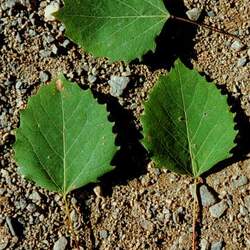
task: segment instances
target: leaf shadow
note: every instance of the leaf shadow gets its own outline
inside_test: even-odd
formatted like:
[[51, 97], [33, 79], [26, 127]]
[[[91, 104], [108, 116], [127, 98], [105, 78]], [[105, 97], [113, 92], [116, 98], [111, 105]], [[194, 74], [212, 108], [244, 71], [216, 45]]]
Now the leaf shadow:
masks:
[[113, 97], [98, 93], [95, 93], [99, 103], [106, 103], [108, 112], [110, 113], [109, 118], [110, 122], [114, 122], [113, 131], [116, 135], [115, 143], [118, 149], [112, 160], [111, 165], [115, 166], [114, 170], [100, 178], [103, 187], [104, 195], [111, 195], [113, 186], [126, 184], [128, 181], [138, 177], [141, 175], [146, 173], [146, 168], [148, 161], [148, 156], [147, 152], [140, 142], [142, 138], [141, 134], [136, 127], [134, 122], [135, 118], [130, 110], [126, 110], [119, 104], [117, 99]]
[[[147, 65], [154, 70], [162, 68], [170, 69], [176, 59], [179, 57], [185, 64], [190, 65], [190, 58], [196, 59], [196, 55], [194, 49], [194, 43], [193, 39], [197, 31], [197, 27], [191, 24], [176, 20], [170, 17], [165, 24], [161, 33], [156, 39], [156, 48], [154, 52], [151, 51], [144, 55], [142, 63]], [[186, 10], [187, 10], [182, 0], [164, 0], [164, 3], [171, 16], [174, 16], [187, 18], [185, 14]]]

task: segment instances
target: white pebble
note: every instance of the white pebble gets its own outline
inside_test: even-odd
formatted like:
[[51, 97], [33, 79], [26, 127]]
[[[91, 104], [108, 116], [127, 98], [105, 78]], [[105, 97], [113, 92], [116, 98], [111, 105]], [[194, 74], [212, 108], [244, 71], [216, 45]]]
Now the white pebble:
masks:
[[59, 3], [58, 3], [54, 1], [52, 2], [47, 6], [46, 7], [44, 11], [45, 22], [46, 21], [53, 21], [55, 20], [55, 16], [54, 18], [53, 13], [57, 12], [60, 8]]
[[121, 96], [124, 90], [127, 86], [129, 82], [129, 78], [128, 77], [124, 77], [116, 76], [112, 75], [110, 80], [108, 82], [109, 85], [111, 86], [110, 93], [112, 96], [117, 97]]

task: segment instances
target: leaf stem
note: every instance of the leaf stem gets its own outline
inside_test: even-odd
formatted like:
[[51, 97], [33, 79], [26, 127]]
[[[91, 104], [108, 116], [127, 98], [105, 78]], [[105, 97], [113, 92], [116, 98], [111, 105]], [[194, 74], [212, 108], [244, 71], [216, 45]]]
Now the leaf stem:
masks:
[[70, 210], [69, 205], [67, 201], [67, 195], [63, 195], [64, 207], [66, 217], [66, 221], [65, 223], [67, 227], [67, 229], [71, 237], [72, 246], [76, 245], [75, 246], [77, 250], [81, 249], [80, 248], [79, 245], [74, 229], [72, 221], [70, 215]]
[[192, 250], [196, 250], [197, 248], [197, 233], [196, 229], [198, 220], [198, 214], [199, 210], [197, 208], [199, 204], [197, 203], [199, 202], [197, 196], [197, 186], [198, 180], [196, 177], [194, 180], [194, 190], [193, 207], [193, 215], [192, 232]]
[[221, 30], [215, 27], [212, 27], [208, 25], [203, 23], [201, 24], [200, 24], [196, 22], [185, 18], [174, 16], [171, 15], [170, 18], [172, 18], [172, 19], [188, 23], [195, 25], [199, 27], [203, 27], [211, 30], [218, 33], [228, 36], [235, 38], [240, 39], [239, 37], [235, 35]]

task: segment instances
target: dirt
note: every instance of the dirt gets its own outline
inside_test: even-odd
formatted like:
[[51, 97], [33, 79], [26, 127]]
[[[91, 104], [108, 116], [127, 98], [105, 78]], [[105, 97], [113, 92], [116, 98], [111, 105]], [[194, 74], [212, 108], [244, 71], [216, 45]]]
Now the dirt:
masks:
[[[192, 1], [165, 1], [171, 14], [184, 17], [186, 10], [196, 7], [203, 9], [199, 22], [216, 27], [224, 32], [236, 35], [239, 39], [204, 28], [194, 26], [174, 20], [169, 20], [157, 41], [156, 53], [149, 52], [140, 63], [137, 59], [128, 65], [122, 62], [110, 64], [107, 59], [93, 57], [71, 42], [67, 43], [62, 24], [58, 22], [49, 22], [44, 20], [44, 9], [50, 1], [12, 1], [0, 0], [0, 168], [0, 249], [52, 249], [58, 239], [65, 236], [70, 250], [70, 237], [64, 222], [63, 202], [59, 195], [47, 191], [22, 178], [17, 171], [12, 147], [15, 140], [15, 130], [19, 124], [19, 111], [25, 108], [28, 98], [35, 93], [41, 84], [41, 71], [49, 77], [46, 83], [61, 72], [69, 79], [76, 82], [83, 88], [90, 87], [99, 101], [107, 104], [111, 120], [115, 121], [114, 131], [117, 135], [117, 144], [121, 147], [115, 162], [117, 167], [115, 171], [103, 177], [99, 184], [92, 184], [71, 193], [69, 197], [76, 234], [83, 249], [103, 249], [107, 250], [138, 249], [191, 249], [192, 235], [192, 210], [193, 198], [190, 191], [193, 181], [190, 177], [177, 175], [165, 170], [155, 168], [146, 151], [140, 143], [142, 136], [139, 118], [143, 111], [143, 102], [156, 82], [159, 75], [168, 71], [176, 58], [180, 57], [189, 67], [193, 67], [219, 88], [228, 96], [228, 101], [235, 116], [236, 128], [239, 132], [236, 140], [237, 145], [231, 158], [217, 165], [204, 178], [206, 185], [210, 187], [217, 201], [226, 201], [228, 208], [219, 218], [213, 218], [207, 206], [202, 209], [199, 239], [202, 249], [223, 249], [214, 247], [216, 243], [221, 243], [223, 248], [233, 250], [250, 249], [250, 209], [247, 205], [247, 198], [250, 194], [249, 182], [250, 178], [250, 82], [250, 42], [249, 38], [250, 26], [250, 5], [248, 0]], [[128, 75], [130, 82], [120, 98], [111, 97], [108, 82], [111, 75]], [[231, 45], [238, 40], [242, 45], [238, 50]], [[101, 192], [94, 192], [96, 186], [100, 187]]]

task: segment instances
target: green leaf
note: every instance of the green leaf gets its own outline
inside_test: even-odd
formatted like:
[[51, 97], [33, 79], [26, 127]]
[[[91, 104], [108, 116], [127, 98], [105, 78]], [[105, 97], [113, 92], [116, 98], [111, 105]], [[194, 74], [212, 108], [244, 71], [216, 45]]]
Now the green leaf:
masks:
[[221, 94], [214, 84], [208, 82], [194, 70], [189, 70], [178, 59], [174, 67], [169, 74], [161, 77], [149, 96], [149, 100], [145, 104], [145, 112], [142, 118], [142, 122], [144, 131], [144, 138], [143, 143], [147, 149], [151, 152], [155, 161], [158, 165], [181, 174], [186, 174], [197, 177], [212, 168], [216, 163], [229, 157], [230, 155], [229, 151], [234, 147], [234, 139], [236, 135], [234, 128], [233, 116], [227, 103], [227, 97]]
[[65, 5], [55, 16], [65, 24], [66, 28], [66, 35], [95, 56], [102, 57], [107, 57], [114, 61], [119, 60], [130, 61], [138, 57], [140, 58], [145, 52], [155, 49], [155, 38], [161, 31], [165, 22], [169, 18], [169, 14], [166, 9], [162, 0], [75, 0], [64, 0]]
[[107, 112], [105, 106], [98, 104], [92, 95], [90, 90], [83, 91], [75, 84], [70, 83], [62, 75], [56, 80], [46, 86], [42, 86], [36, 95], [30, 98], [27, 109], [21, 112], [20, 125], [16, 132], [16, 142], [14, 146], [15, 152], [15, 158], [22, 174], [36, 183], [40, 186], [50, 190], [59, 192], [65, 195], [69, 192], [85, 185], [91, 182], [96, 182], [98, 177], [113, 169], [110, 165], [113, 156], [116, 150], [114, 143], [114, 135], [112, 132], [112, 124], [107, 119]]

